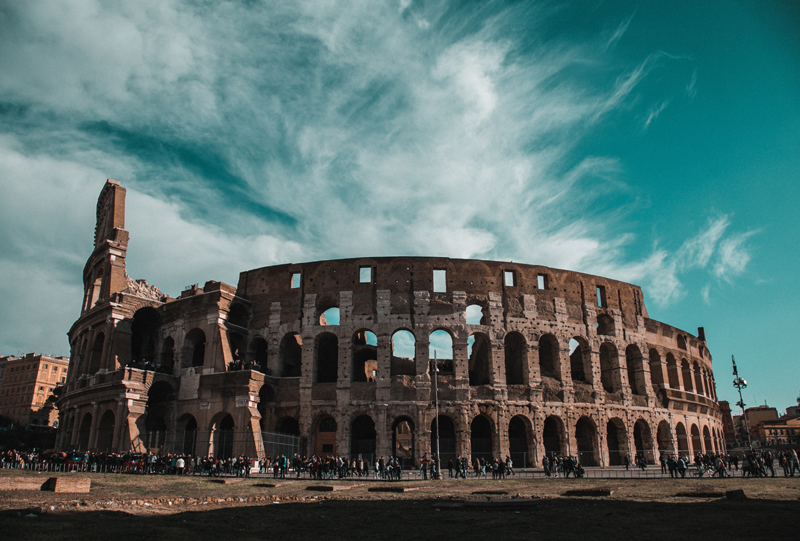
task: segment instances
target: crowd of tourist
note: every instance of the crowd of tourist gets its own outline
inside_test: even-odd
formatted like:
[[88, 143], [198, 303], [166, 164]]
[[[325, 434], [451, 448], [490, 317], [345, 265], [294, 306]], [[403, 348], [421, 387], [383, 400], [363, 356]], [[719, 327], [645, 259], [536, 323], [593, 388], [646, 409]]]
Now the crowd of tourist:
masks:
[[[177, 454], [157, 455], [150, 453], [115, 454], [80, 452], [23, 452], [8, 450], [0, 454], [0, 467], [43, 471], [70, 471], [141, 474], [206, 475], [212, 476], [229, 475], [248, 477], [257, 469], [259, 475], [271, 475], [275, 478], [298, 477], [305, 475], [313, 479], [367, 478], [372, 474], [375, 479], [398, 480], [402, 478], [404, 461], [397, 457], [379, 457], [373, 462], [363, 458], [349, 458], [344, 456], [310, 457], [279, 455], [256, 458], [241, 456], [222, 459]], [[672, 478], [686, 478], [687, 472], [694, 477], [726, 477], [740, 474], [744, 477], [776, 477], [776, 465], [783, 469], [784, 477], [800, 476], [800, 460], [795, 450], [779, 451], [774, 454], [767, 449], [746, 454], [741, 460], [735, 455], [697, 453], [694, 457], [662, 453], [659, 459], [662, 474], [667, 474]], [[511, 457], [487, 459], [483, 457], [470, 458], [460, 456], [449, 459], [446, 465], [449, 478], [490, 478], [500, 480], [515, 474]], [[546, 477], [582, 478], [586, 471], [575, 456], [548, 455], [542, 458], [541, 467]], [[438, 475], [437, 462], [426, 455], [419, 462], [417, 476], [422, 479], [435, 479]], [[648, 462], [642, 457], [637, 456], [634, 461], [636, 466], [644, 470]], [[628, 469], [631, 460], [625, 458], [624, 463]]]

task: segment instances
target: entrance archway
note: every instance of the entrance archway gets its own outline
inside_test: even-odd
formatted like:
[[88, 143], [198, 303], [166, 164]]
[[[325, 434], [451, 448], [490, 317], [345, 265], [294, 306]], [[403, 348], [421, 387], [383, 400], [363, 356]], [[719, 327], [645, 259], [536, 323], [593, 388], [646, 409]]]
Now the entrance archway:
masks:
[[350, 439], [350, 459], [361, 457], [370, 464], [374, 464], [375, 460], [376, 444], [376, 433], [374, 421], [368, 415], [363, 415], [356, 418], [351, 424]]
[[400, 461], [403, 468], [408, 469], [415, 466], [414, 461], [415, 442], [414, 433], [414, 425], [412, 419], [404, 416], [396, 419], [393, 424], [392, 429], [392, 443], [393, 455]]
[[471, 451], [472, 459], [479, 458], [483, 458], [490, 463], [493, 458], [493, 442], [491, 424], [485, 416], [479, 415], [473, 419], [471, 426]]
[[543, 430], [543, 441], [545, 449], [545, 453], [550, 457], [564, 454], [563, 444], [564, 425], [560, 418], [554, 416], [550, 416], [545, 419]]
[[623, 421], [618, 418], [611, 418], [607, 424], [607, 443], [609, 458], [609, 466], [619, 466], [624, 464], [625, 458], [628, 454], [626, 429]]
[[597, 465], [597, 432], [596, 427], [593, 421], [587, 417], [581, 417], [575, 425], [575, 436], [578, 449], [578, 459], [581, 464], [587, 466], [593, 466]]
[[[438, 417], [439, 425], [439, 442], [440, 458], [442, 463], [446, 464], [448, 460], [456, 458], [456, 438], [455, 427], [452, 420], [446, 416], [441, 415]], [[436, 433], [437, 421], [435, 418], [431, 424], [431, 446], [430, 457], [435, 458], [436, 448]]]
[[315, 454], [319, 457], [326, 457], [336, 454], [336, 442], [337, 422], [331, 417], [328, 416], [321, 419], [318, 424], [315, 442]]
[[529, 456], [529, 450], [526, 420], [520, 416], [515, 416], [510, 420], [508, 432], [510, 457], [513, 463], [519, 467], [526, 467], [532, 463], [532, 457]]

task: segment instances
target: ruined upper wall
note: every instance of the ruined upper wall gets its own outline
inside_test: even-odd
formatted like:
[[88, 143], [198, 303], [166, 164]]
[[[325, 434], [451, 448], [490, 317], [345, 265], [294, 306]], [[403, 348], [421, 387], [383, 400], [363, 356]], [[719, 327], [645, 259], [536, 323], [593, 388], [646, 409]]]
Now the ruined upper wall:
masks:
[[[551, 311], [555, 298], [564, 299], [571, 320], [582, 321], [584, 306], [596, 308], [598, 312], [619, 311], [627, 327], [636, 327], [636, 316], [648, 317], [640, 287], [598, 276], [540, 266], [506, 262], [426, 257], [384, 257], [324, 261], [273, 266], [241, 272], [236, 294], [251, 301], [254, 306], [254, 326], [258, 328], [261, 318], [265, 324], [268, 319], [270, 303], [281, 303], [281, 320], [286, 322], [299, 318], [302, 312], [304, 295], [317, 294], [317, 306], [336, 306], [341, 291], [352, 291], [353, 315], [367, 315], [375, 313], [378, 291], [391, 291], [392, 313], [410, 313], [413, 309], [415, 291], [430, 291], [431, 314], [444, 315], [454, 308], [453, 292], [466, 294], [466, 304], [483, 304], [491, 293], [502, 297], [504, 312], [509, 316], [521, 316], [526, 303], [532, 298], [544, 318]], [[445, 292], [434, 292], [434, 270], [445, 270]], [[371, 276], [369, 282], [361, 283], [362, 268], [370, 268]], [[292, 288], [292, 277], [295, 273], [301, 275], [298, 287]], [[603, 289], [603, 299], [598, 303], [598, 287]], [[511, 272], [511, 286], [506, 283], [506, 272]]]

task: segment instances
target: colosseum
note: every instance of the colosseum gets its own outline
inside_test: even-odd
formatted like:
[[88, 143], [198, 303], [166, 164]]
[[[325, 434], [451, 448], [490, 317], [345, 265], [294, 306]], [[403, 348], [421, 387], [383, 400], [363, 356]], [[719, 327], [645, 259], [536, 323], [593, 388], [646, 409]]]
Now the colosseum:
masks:
[[[656, 461], [660, 453], [713, 452], [724, 448], [711, 359], [702, 327], [695, 335], [649, 318], [640, 287], [597, 276], [534, 265], [437, 257], [379, 257], [277, 265], [242, 272], [236, 286], [214, 281], [188, 288], [174, 299], [142, 280], [131, 280], [126, 271], [125, 188], [108, 179], [98, 198], [94, 249], [84, 269], [85, 293], [79, 318], [68, 332], [71, 351], [68, 379], [59, 400], [58, 448], [102, 452], [143, 452], [262, 456], [279, 452], [324, 455], [398, 456], [408, 465], [433, 452], [438, 427], [441, 458], [510, 456], [516, 465], [536, 466], [547, 452], [578, 456], [585, 466], [617, 465], [635, 455]], [[434, 412], [434, 386], [438, 397], [438, 419]]]

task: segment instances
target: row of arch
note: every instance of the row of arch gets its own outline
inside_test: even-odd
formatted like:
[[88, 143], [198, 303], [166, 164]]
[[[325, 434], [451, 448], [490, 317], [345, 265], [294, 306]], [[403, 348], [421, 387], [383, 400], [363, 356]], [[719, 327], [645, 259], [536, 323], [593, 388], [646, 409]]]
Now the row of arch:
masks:
[[[422, 454], [435, 455], [437, 430], [440, 455], [444, 464], [465, 451], [472, 458], [483, 458], [489, 460], [502, 454], [509, 455], [518, 466], [538, 466], [536, 444], [539, 439], [546, 455], [576, 455], [584, 466], [621, 465], [635, 456], [642, 456], [652, 463], [662, 454], [688, 455], [717, 452], [723, 449], [721, 432], [715, 427], [703, 426], [702, 430], [693, 422], [688, 429], [682, 422], [676, 422], [674, 434], [666, 420], [659, 422], [654, 431], [642, 417], [635, 421], [630, 435], [624, 421], [618, 417], [610, 418], [601, 428], [591, 416], [581, 416], [574, 425], [574, 434], [567, 435], [564, 421], [556, 415], [546, 417], [540, 431], [535, 431], [530, 418], [516, 414], [503, 429], [508, 446], [501, 450], [496, 428], [490, 418], [481, 414], [474, 416], [469, 425], [469, 445], [460, 441], [456, 425], [450, 416], [443, 414], [431, 421], [426, 437], [430, 446], [419, 450], [419, 433], [412, 418], [404, 415], [395, 418], [391, 424], [390, 453], [408, 464], [414, 464]], [[201, 435], [195, 417], [187, 413], [177, 420], [171, 451], [192, 454], [211, 454], [220, 458], [227, 458], [237, 452], [234, 420], [230, 414], [222, 412], [216, 415]], [[374, 460], [377, 450], [377, 431], [375, 423], [369, 415], [361, 414], [352, 420], [349, 427], [349, 449], [337, 449], [337, 423], [331, 416], [323, 415], [314, 424], [314, 446], [310, 452], [319, 456], [343, 454], [353, 457], [360, 456]], [[115, 424], [114, 411], [106, 410], [97, 425], [94, 446], [91, 441], [93, 415], [89, 411], [82, 415], [75, 443], [80, 450], [94, 449], [101, 452], [112, 450]], [[141, 436], [145, 449], [159, 449], [166, 443], [167, 427], [164, 417], [155, 412], [147, 414]], [[300, 437], [299, 423], [292, 417], [283, 417], [277, 421], [274, 431]], [[74, 419], [69, 419], [68, 433], [72, 433]]]
[[[624, 353], [629, 388], [633, 395], [646, 395], [648, 383], [645, 373], [650, 372], [650, 383], [653, 387], [683, 390], [716, 399], [712, 374], [696, 361], [691, 363], [684, 358], [679, 361], [669, 351], [663, 363], [658, 349], [650, 349], [646, 364], [638, 346], [630, 343]], [[278, 377], [297, 377], [301, 375], [303, 340], [299, 334], [291, 332], [284, 335], [278, 347], [278, 361], [270, 371], [268, 341], [260, 336], [253, 337], [247, 345], [245, 335], [234, 327], [246, 325], [247, 313], [243, 306], [235, 304], [229, 315], [230, 328], [227, 333], [233, 362], [246, 362], [247, 366]], [[509, 386], [529, 383], [528, 342], [522, 333], [513, 331], [504, 336], [504, 380], [493, 370], [492, 355], [493, 344], [487, 334], [478, 331], [469, 335], [467, 347], [469, 385], [489, 385], [503, 382]], [[156, 308], [144, 307], [136, 312], [131, 320], [130, 362], [173, 373], [177, 345], [171, 336], [164, 338], [158, 355], [157, 342], [161, 319]], [[569, 370], [561, 370], [563, 347], [554, 334], [545, 334], [538, 338], [538, 367], [542, 377], [563, 380], [563, 373], [574, 382], [593, 384], [596, 376], [589, 344], [582, 336], [571, 337], [568, 347]], [[377, 374], [377, 337], [371, 330], [363, 329], [354, 333], [351, 339], [350, 379], [355, 382], [374, 380]], [[339, 334], [332, 332], [321, 332], [314, 339], [313, 382], [336, 382], [339, 376]], [[416, 339], [409, 329], [399, 329], [391, 335], [390, 376], [413, 375], [418, 373]], [[599, 349], [599, 382], [606, 392], [620, 392], [623, 387], [620, 356], [614, 343], [603, 341]], [[185, 336], [179, 356], [182, 367], [199, 367], [205, 364], [206, 336], [201, 328], [192, 328]], [[429, 334], [429, 357], [440, 359], [440, 371], [453, 373], [453, 336], [448, 330], [439, 328]], [[80, 373], [95, 374], [101, 367], [106, 334], [98, 331], [88, 352], [89, 341], [84, 337], [79, 350], [78, 363]], [[331, 308], [319, 316], [322, 325], [338, 325], [338, 308]], [[605, 315], [598, 320], [600, 334], [613, 334], [613, 319]], [[477, 325], [483, 321], [482, 312], [469, 309], [480, 305], [471, 305], [468, 309], [468, 321]]]

